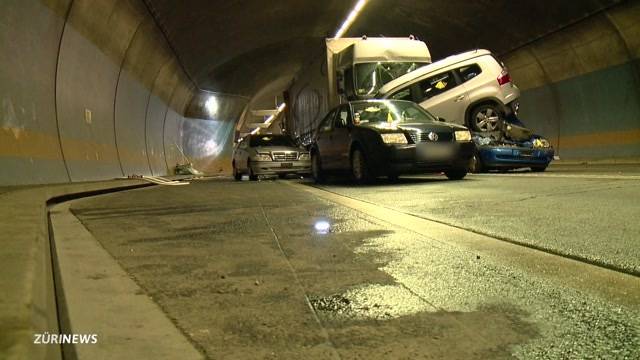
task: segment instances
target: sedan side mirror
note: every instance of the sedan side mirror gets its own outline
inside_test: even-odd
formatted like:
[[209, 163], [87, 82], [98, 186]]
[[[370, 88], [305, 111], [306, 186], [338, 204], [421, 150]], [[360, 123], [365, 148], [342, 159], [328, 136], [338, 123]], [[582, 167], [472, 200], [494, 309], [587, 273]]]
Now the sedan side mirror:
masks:
[[442, 122], [446, 122], [446, 119], [442, 118], [443, 117], [438, 117], [438, 121]]

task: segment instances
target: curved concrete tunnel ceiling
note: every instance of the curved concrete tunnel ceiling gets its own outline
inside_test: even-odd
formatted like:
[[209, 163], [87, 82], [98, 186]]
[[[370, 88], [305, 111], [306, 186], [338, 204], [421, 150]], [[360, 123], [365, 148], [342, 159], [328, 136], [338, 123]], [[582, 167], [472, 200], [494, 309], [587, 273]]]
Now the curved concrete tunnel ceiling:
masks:
[[[201, 89], [252, 96], [272, 80], [287, 74], [291, 76], [323, 46], [322, 38], [332, 37], [356, 1], [335, 1], [296, 0], [267, 2], [259, 1], [242, 1], [238, 2], [195, 0], [178, 2], [167, 0], [145, 0], [185, 68]], [[402, 0], [388, 1], [370, 0], [346, 36], [406, 36], [414, 34], [427, 43], [435, 60], [453, 53], [477, 47], [490, 49], [498, 53], [502, 53], [577, 21], [619, 2], [615, 0], [593, 0], [576, 2], [487, 0], [471, 1], [424, 1]]]

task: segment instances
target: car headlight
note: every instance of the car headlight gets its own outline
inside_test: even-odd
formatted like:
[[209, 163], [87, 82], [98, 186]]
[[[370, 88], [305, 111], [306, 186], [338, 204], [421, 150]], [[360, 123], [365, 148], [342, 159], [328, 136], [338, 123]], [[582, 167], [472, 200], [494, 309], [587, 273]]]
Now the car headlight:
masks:
[[387, 133], [385, 134], [381, 134], [382, 139], [384, 143], [389, 144], [407, 144], [408, 142], [406, 136], [402, 133]]
[[306, 160], [310, 160], [310, 154], [308, 153], [300, 153], [299, 158], [299, 160], [303, 161]]
[[533, 140], [533, 144], [534, 148], [549, 148], [550, 146], [550, 145], [549, 141], [543, 138], [537, 138]]
[[455, 131], [454, 136], [455, 134], [455, 140], [460, 142], [465, 141], [471, 141], [471, 135], [470, 131], [466, 130], [457, 130], [459, 131]]
[[258, 153], [257, 155], [256, 153], [255, 160], [258, 161], [272, 161], [271, 156], [267, 153]]

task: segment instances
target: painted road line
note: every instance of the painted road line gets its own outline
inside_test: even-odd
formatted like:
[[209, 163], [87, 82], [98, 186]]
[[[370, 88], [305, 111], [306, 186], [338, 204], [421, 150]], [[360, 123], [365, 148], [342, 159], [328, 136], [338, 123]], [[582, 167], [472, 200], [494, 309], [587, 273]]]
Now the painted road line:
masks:
[[620, 180], [640, 180], [640, 175], [606, 175], [586, 174], [582, 175], [578, 174], [566, 174], [544, 173], [535, 174], [531, 173], [492, 173], [488, 174], [468, 174], [471, 176], [501, 177], [525, 177], [548, 178], [559, 178], [582, 179], [597, 179]]
[[390, 224], [416, 233], [432, 241], [444, 243], [468, 249], [472, 255], [478, 254], [504, 264], [518, 268], [534, 275], [553, 281], [561, 286], [572, 287], [582, 291], [587, 291], [610, 301], [623, 305], [640, 306], [640, 277], [569, 258], [541, 250], [510, 242], [420, 217], [400, 211], [338, 194], [311, 186], [293, 182], [282, 182], [334, 203], [351, 208]]

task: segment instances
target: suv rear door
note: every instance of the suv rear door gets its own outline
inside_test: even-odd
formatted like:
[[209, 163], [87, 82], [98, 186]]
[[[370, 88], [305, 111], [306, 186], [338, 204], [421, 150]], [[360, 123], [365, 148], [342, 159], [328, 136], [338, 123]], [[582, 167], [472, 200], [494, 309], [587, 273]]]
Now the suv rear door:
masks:
[[414, 100], [437, 117], [441, 117], [449, 122], [464, 125], [465, 112], [469, 104], [469, 100], [466, 88], [461, 82], [455, 70], [447, 70], [433, 74], [426, 78], [416, 83], [417, 88], [414, 94], [418, 97]]

